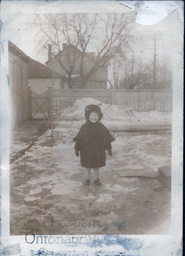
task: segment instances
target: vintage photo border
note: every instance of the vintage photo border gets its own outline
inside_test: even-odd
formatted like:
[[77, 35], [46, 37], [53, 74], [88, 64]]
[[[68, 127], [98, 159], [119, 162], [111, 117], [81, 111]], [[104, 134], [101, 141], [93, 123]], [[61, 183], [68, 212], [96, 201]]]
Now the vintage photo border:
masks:
[[[178, 35], [172, 20], [172, 41], [174, 48], [172, 55], [173, 71], [173, 118], [172, 129], [173, 133], [172, 138], [172, 203], [171, 211], [172, 211], [171, 235], [113, 235], [111, 236], [105, 235], [74, 236], [73, 241], [71, 239], [72, 236], [63, 236], [64, 241], [69, 241], [59, 246], [48, 241], [49, 237], [45, 236], [46, 243], [38, 244], [34, 244], [34, 234], [28, 234], [28, 236], [9, 236], [9, 216], [10, 218], [9, 205], [10, 200], [9, 191], [10, 186], [9, 179], [9, 162], [10, 130], [11, 122], [9, 108], [8, 85], [8, 45], [7, 40], [9, 31], [6, 30], [6, 24], [1, 23], [2, 30], [5, 28], [1, 34], [1, 94], [0, 98], [1, 110], [1, 132], [1, 177], [1, 229], [0, 252], [4, 254], [8, 252], [23, 256], [34, 255], [39, 252], [45, 252], [45, 255], [58, 255], [106, 255], [106, 252], [113, 253], [110, 255], [122, 255], [153, 255], [157, 252], [161, 255], [181, 255], [182, 237], [182, 199], [183, 177], [182, 173], [183, 163], [183, 85], [182, 49], [183, 45], [182, 39], [182, 35]], [[65, 5], [66, 10], [76, 7], [76, 3], [81, 1], [67, 2], [61, 1], [56, 2], [48, 1], [44, 5], [52, 4], [52, 8], [58, 4]], [[34, 5], [33, 9], [42, 10], [42, 5], [45, 1], [31, 1]], [[108, 6], [111, 1], [100, 1], [106, 12], [111, 9]], [[2, 1], [2, 6], [7, 6], [11, 3], [8, 1]], [[17, 13], [21, 7], [20, 1], [17, 1]], [[88, 1], [91, 8], [97, 1]], [[83, 5], [84, 11], [87, 7], [84, 1]], [[1, 13], [2, 17], [5, 9], [3, 8]], [[8, 9], [5, 11], [8, 13]]]

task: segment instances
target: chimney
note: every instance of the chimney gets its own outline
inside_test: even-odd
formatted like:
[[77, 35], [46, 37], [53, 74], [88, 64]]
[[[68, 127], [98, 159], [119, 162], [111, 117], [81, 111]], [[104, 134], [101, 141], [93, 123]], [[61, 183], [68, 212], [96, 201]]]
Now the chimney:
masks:
[[63, 43], [62, 46], [64, 51], [67, 47], [67, 43]]
[[48, 44], [48, 59], [49, 61], [52, 57], [52, 45], [50, 44]]

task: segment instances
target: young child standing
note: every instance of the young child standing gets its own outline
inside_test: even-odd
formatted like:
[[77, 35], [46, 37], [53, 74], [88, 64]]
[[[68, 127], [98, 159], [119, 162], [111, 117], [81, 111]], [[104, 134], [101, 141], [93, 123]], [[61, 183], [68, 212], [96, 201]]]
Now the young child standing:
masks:
[[85, 116], [87, 120], [85, 124], [81, 128], [76, 136], [73, 140], [76, 142], [74, 147], [76, 156], [80, 156], [81, 166], [86, 168], [87, 172], [87, 177], [84, 184], [89, 186], [90, 182], [90, 173], [91, 169], [94, 169], [94, 185], [101, 185], [99, 178], [99, 168], [105, 166], [106, 162], [106, 149], [111, 157], [112, 155], [112, 151], [111, 142], [115, 140], [108, 130], [100, 121], [103, 115], [99, 106], [95, 105], [88, 105], [85, 109]]

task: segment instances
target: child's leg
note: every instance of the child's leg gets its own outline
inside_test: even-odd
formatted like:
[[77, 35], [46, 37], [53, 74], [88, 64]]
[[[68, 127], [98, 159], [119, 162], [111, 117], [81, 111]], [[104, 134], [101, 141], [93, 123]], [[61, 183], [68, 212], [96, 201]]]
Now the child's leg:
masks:
[[94, 180], [99, 180], [99, 168], [94, 168]]
[[85, 169], [87, 170], [87, 174], [86, 179], [90, 180], [90, 173], [91, 169], [89, 168]]
[[100, 181], [99, 180], [99, 168], [94, 168], [94, 183], [97, 185], [101, 185]]
[[85, 185], [89, 185], [90, 183], [90, 171], [91, 169], [90, 168], [86, 168], [86, 178], [84, 183]]

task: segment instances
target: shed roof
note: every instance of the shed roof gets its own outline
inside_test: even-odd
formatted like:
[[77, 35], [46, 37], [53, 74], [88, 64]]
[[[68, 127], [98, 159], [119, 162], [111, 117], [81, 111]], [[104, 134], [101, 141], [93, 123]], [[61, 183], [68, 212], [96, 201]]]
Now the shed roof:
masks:
[[[32, 59], [28, 64], [28, 77], [31, 78], [52, 78], [52, 69], [51, 69], [47, 66], [39, 62]], [[63, 77], [60, 73], [56, 72], [54, 72], [54, 77], [57, 78]]]
[[31, 60], [32, 59], [23, 52], [15, 45], [11, 42], [9, 40], [8, 44], [8, 48], [9, 52], [13, 53], [15, 55], [21, 59], [22, 59], [27, 62]]
[[[45, 65], [33, 59], [28, 56], [23, 52], [15, 45], [11, 42], [9, 41], [8, 45], [9, 51], [21, 59], [27, 62], [28, 64], [28, 77], [29, 79], [34, 78], [52, 78], [52, 69]], [[56, 72], [54, 72], [54, 77], [57, 78], [62, 77], [62, 75], [60, 73]]]

